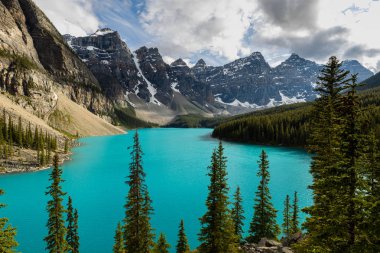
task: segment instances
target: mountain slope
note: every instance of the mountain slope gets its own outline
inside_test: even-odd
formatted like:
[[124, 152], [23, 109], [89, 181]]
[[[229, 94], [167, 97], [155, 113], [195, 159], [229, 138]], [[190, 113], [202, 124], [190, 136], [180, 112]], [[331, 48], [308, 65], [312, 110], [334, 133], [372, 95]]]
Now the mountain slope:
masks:
[[[72, 106], [77, 107], [79, 111], [84, 108], [109, 120], [113, 110], [112, 102], [100, 93], [100, 87], [97, 80], [88, 68], [70, 48], [52, 24], [39, 8], [30, 0], [0, 0], [0, 47], [0, 90], [9, 94], [8, 98], [27, 111], [48, 122], [50, 115], [59, 114], [59, 103], [68, 98], [75, 102]], [[112, 127], [105, 131], [86, 132], [82, 127], [77, 129], [69, 128], [71, 134], [97, 134], [120, 133], [120, 131]], [[95, 116], [93, 123], [103, 124], [104, 120]], [[81, 115], [71, 115], [73, 120], [80, 120]]]
[[365, 84], [366, 85], [360, 88], [363, 89], [369, 89], [373, 88], [380, 87], [380, 72], [371, 77], [361, 82]]

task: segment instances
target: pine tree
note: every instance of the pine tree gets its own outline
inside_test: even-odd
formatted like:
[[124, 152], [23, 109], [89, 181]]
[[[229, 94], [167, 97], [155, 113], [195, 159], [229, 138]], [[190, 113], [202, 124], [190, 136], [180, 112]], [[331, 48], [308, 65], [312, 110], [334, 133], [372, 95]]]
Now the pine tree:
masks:
[[115, 233], [114, 240], [113, 253], [125, 253], [124, 246], [123, 229], [121, 223], [119, 222], [117, 226], [116, 232]]
[[170, 246], [166, 240], [166, 239], [163, 233], [161, 233], [157, 242], [153, 250], [153, 253], [169, 253], [169, 250]]
[[244, 210], [242, 204], [242, 199], [240, 191], [240, 187], [237, 187], [236, 191], [234, 195], [234, 200], [233, 207], [231, 212], [232, 214], [232, 218], [234, 226], [234, 231], [236, 235], [238, 238], [238, 242], [241, 243], [243, 239], [243, 234], [244, 218], [245, 220], [244, 214]]
[[274, 208], [271, 202], [271, 197], [268, 185], [269, 184], [270, 176], [268, 169], [269, 169], [269, 163], [266, 152], [263, 150], [260, 156], [260, 160], [258, 161], [259, 167], [258, 171], [257, 176], [261, 178], [259, 183], [257, 192], [256, 193], [254, 209], [254, 215], [251, 223], [249, 232], [250, 234], [247, 240], [250, 242], [257, 242], [264, 237], [272, 239], [276, 239], [280, 232], [280, 229], [276, 222], [277, 211]]
[[68, 199], [67, 218], [67, 231], [66, 240], [69, 246], [70, 246], [70, 251], [68, 252], [75, 253], [79, 253], [79, 245], [78, 224], [78, 214], [77, 210], [73, 208], [72, 204], [72, 200], [70, 196]]
[[298, 200], [297, 191], [294, 192], [293, 206], [292, 204], [291, 215], [291, 221], [290, 225], [291, 225], [290, 229], [290, 233], [293, 234], [294, 234], [300, 231], [299, 224], [299, 214]]
[[226, 252], [233, 253], [238, 251], [238, 239], [234, 232], [233, 222], [231, 216], [231, 212], [228, 207], [229, 206], [228, 195], [229, 188], [227, 183], [226, 158], [224, 155], [224, 149], [220, 141], [218, 148], [213, 152], [208, 175], [210, 178], [209, 193], [206, 202], [207, 211], [201, 219], [201, 230], [199, 235], [199, 239], [201, 243], [198, 250], [203, 253], [222, 253]]
[[290, 199], [289, 195], [286, 195], [286, 197], [284, 203], [283, 220], [283, 225], [282, 223], [283, 230], [283, 234], [285, 235], [285, 239], [286, 238], [290, 236], [292, 232], [291, 231], [292, 218], [291, 217], [291, 210]]
[[368, 181], [366, 185], [368, 194], [365, 199], [364, 203], [365, 209], [369, 211], [369, 215], [360, 226], [360, 231], [367, 237], [367, 241], [365, 247], [367, 248], [367, 252], [380, 252], [380, 221], [379, 217], [380, 209], [380, 160], [379, 143], [376, 139], [373, 131], [370, 135], [368, 148], [367, 155], [368, 162], [366, 168], [366, 177]]
[[[6, 223], [8, 223], [8, 219], [6, 218], [0, 218], [0, 252], [9, 253], [16, 252], [14, 251], [18, 244], [15, 239], [16, 235], [16, 229]], [[0, 196], [4, 194], [3, 190], [0, 189]], [[4, 207], [5, 207], [5, 205], [1, 203], [0, 204], [0, 209]]]
[[179, 226], [178, 239], [178, 241], [176, 247], [176, 253], [189, 253], [190, 251], [190, 249], [187, 238], [185, 233], [184, 222], [182, 219]]
[[65, 139], [64, 148], [64, 153], [67, 154], [69, 150], [69, 144], [68, 139]]
[[48, 231], [48, 235], [43, 239], [47, 242], [46, 250], [51, 253], [61, 253], [66, 252], [70, 249], [68, 244], [65, 238], [67, 230], [65, 226], [65, 222], [63, 216], [66, 211], [62, 203], [64, 197], [66, 193], [63, 193], [61, 183], [64, 181], [61, 179], [62, 171], [59, 166], [59, 158], [57, 154], [55, 154], [53, 162], [53, 168], [51, 172], [49, 180], [51, 181], [51, 185], [47, 189], [46, 195], [48, 195], [52, 198], [48, 201], [47, 209], [49, 216], [47, 224]]
[[151, 202], [145, 182], [145, 175], [142, 164], [142, 157], [143, 153], [140, 144], [137, 130], [134, 136], [134, 143], [132, 148], [131, 157], [132, 160], [129, 167], [130, 169], [129, 180], [126, 182], [129, 186], [129, 190], [127, 198], [127, 202], [125, 206], [126, 212], [124, 231], [125, 249], [127, 252], [142, 253], [149, 253], [150, 249], [154, 245], [153, 238], [154, 237], [150, 223], [150, 216], [152, 212]]
[[313, 176], [313, 182], [310, 187], [313, 191], [313, 205], [303, 210], [309, 215], [303, 226], [309, 231], [307, 240], [304, 240], [303, 245], [308, 248], [317, 252], [324, 252], [328, 251], [337, 252], [342, 250], [342, 245], [346, 244], [346, 240], [340, 235], [346, 234], [346, 226], [341, 223], [342, 212], [346, 207], [342, 198], [340, 186], [344, 188], [342, 180], [346, 173], [343, 169], [344, 159], [341, 149], [341, 139], [344, 127], [344, 123], [340, 112], [342, 108], [342, 91], [347, 84], [351, 81], [348, 76], [349, 72], [345, 71], [341, 68], [342, 64], [336, 57], [331, 57], [322, 70], [317, 89], [320, 95], [314, 104], [313, 116], [309, 141], [310, 145], [310, 151], [314, 152], [310, 171]]

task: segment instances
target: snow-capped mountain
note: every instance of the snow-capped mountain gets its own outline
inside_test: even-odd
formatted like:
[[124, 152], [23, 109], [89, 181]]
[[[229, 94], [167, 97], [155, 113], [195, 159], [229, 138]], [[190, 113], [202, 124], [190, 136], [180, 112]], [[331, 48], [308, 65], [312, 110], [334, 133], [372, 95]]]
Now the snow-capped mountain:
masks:
[[[108, 96], [121, 101], [126, 99], [132, 106], [136, 106], [136, 99], [146, 103], [169, 108], [174, 110], [181, 106], [175, 97], [181, 96], [189, 103], [201, 110], [208, 113], [219, 113], [227, 111], [231, 113], [237, 113], [254, 109], [279, 105], [313, 100], [316, 96], [314, 90], [317, 77], [322, 66], [314, 62], [293, 54], [286, 60], [272, 69], [260, 52], [255, 52], [248, 56], [224, 65], [215, 67], [207, 65], [202, 58], [191, 68], [181, 59], [177, 59], [170, 65], [164, 62], [157, 48], [142, 47], [132, 53], [116, 31], [106, 28], [97, 31], [90, 36], [82, 37], [64, 36], [70, 46], [88, 66], [96, 77]], [[363, 80], [374, 74], [356, 61], [344, 61], [343, 68], [359, 74], [359, 80]]]

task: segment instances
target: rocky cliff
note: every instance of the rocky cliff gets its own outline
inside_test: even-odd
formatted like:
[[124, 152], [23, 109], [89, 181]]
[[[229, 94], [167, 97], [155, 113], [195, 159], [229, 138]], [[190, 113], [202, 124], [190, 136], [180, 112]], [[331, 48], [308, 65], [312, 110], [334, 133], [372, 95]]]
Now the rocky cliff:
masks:
[[30, 0], [0, 0], [0, 91], [10, 94], [9, 98], [29, 112], [47, 121], [56, 113], [58, 101], [60, 96], [66, 96], [78, 105], [86, 108], [90, 111], [102, 117], [110, 120], [113, 110], [113, 103], [101, 93], [101, 88], [96, 78], [88, 68], [69, 46], [42, 11]]

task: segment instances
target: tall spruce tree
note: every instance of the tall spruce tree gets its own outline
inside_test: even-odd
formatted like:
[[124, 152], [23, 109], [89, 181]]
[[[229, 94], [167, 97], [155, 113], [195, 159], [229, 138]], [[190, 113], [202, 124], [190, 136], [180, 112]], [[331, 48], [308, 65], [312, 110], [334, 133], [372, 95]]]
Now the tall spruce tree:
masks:
[[283, 227], [283, 233], [286, 238], [290, 236], [291, 234], [291, 220], [292, 222], [291, 213], [291, 207], [289, 194], [288, 196], [287, 194], [284, 203], [283, 220], [282, 229]]
[[228, 193], [229, 189], [227, 179], [226, 157], [224, 155], [224, 149], [220, 141], [218, 148], [213, 152], [208, 175], [210, 178], [210, 184], [208, 188], [209, 192], [206, 202], [207, 211], [200, 220], [201, 222], [201, 230], [199, 235], [199, 239], [201, 243], [199, 247], [199, 252], [204, 253], [224, 253], [226, 252], [233, 253], [238, 251], [238, 239], [234, 232], [234, 228], [230, 210], [229, 209]]
[[176, 247], [176, 253], [188, 253], [190, 252], [190, 248], [188, 242], [187, 237], [185, 233], [184, 222], [182, 219], [179, 226], [178, 239]]
[[299, 224], [299, 215], [298, 198], [297, 191], [295, 191], [294, 194], [293, 202], [291, 210], [291, 221], [290, 225], [291, 225], [290, 229], [290, 233], [293, 234], [294, 234], [300, 231]]
[[61, 183], [64, 181], [61, 179], [62, 171], [59, 166], [59, 158], [57, 154], [55, 154], [53, 162], [53, 168], [50, 174], [50, 178], [51, 184], [47, 189], [46, 195], [48, 195], [52, 198], [47, 202], [47, 210], [49, 215], [47, 225], [48, 231], [48, 235], [44, 239], [47, 245], [46, 250], [51, 253], [60, 253], [67, 252], [70, 248], [66, 240], [66, 234], [67, 230], [65, 226], [64, 214], [66, 211], [62, 203], [64, 197], [66, 193], [63, 193]]
[[79, 248], [80, 244], [79, 244], [78, 223], [78, 214], [77, 210], [73, 208], [72, 204], [72, 200], [70, 196], [68, 199], [67, 218], [67, 231], [66, 240], [70, 247], [70, 251], [68, 252], [75, 253], [79, 253]]
[[157, 242], [155, 245], [154, 250], [153, 248], [153, 253], [169, 253], [169, 250], [170, 246], [167, 241], [163, 233], [161, 233]]
[[269, 183], [270, 177], [269, 170], [269, 163], [267, 155], [263, 149], [260, 156], [260, 160], [258, 161], [259, 169], [257, 175], [260, 179], [259, 185], [256, 193], [254, 209], [254, 215], [250, 227], [248, 241], [257, 243], [260, 239], [264, 237], [272, 239], [276, 239], [280, 232], [280, 229], [276, 222], [277, 212], [273, 206], [269, 189]]
[[238, 242], [241, 243], [243, 239], [243, 234], [244, 218], [245, 220], [244, 214], [244, 210], [242, 204], [242, 199], [240, 189], [240, 187], [237, 187], [234, 197], [233, 207], [231, 212], [232, 214], [232, 218], [234, 226], [234, 231], [238, 239]]
[[372, 132], [369, 139], [367, 155], [368, 162], [366, 165], [366, 173], [365, 175], [368, 180], [366, 186], [368, 194], [367, 194], [364, 202], [365, 206], [365, 210], [368, 210], [369, 214], [367, 218], [360, 225], [360, 230], [366, 237], [368, 239], [366, 245], [366, 252], [380, 252], [380, 218], [379, 220], [380, 207], [380, 162], [379, 141], [375, 137], [374, 132]]
[[126, 252], [124, 248], [125, 246], [124, 247], [123, 229], [121, 223], [119, 222], [117, 226], [116, 232], [115, 233], [114, 240], [113, 253], [124, 253]]
[[[15, 248], [19, 245], [18, 244], [15, 238], [16, 236], [16, 229], [6, 223], [8, 223], [8, 219], [4, 217], [5, 218], [0, 218], [0, 252], [8, 253], [15, 252]], [[0, 196], [4, 194], [4, 191], [0, 189]], [[0, 209], [4, 207], [5, 207], [5, 205], [1, 203], [0, 204]]]
[[151, 248], [154, 244], [153, 239], [154, 235], [150, 223], [150, 216], [153, 210], [151, 204], [152, 202], [149, 196], [147, 187], [145, 181], [145, 175], [142, 164], [142, 157], [143, 153], [140, 144], [137, 130], [134, 136], [134, 143], [132, 147], [131, 155], [130, 172], [127, 183], [129, 186], [129, 190], [127, 198], [127, 202], [125, 206], [126, 212], [124, 231], [125, 248], [126, 252], [143, 253], [149, 253]]
[[[313, 191], [313, 205], [304, 209], [308, 216], [304, 225], [308, 232], [308, 238], [301, 243], [300, 248], [322, 252], [353, 252], [357, 242], [357, 233], [358, 219], [362, 219], [361, 214], [363, 209], [359, 210], [357, 205], [360, 181], [359, 163], [362, 155], [361, 144], [364, 139], [360, 130], [359, 109], [356, 94], [356, 76], [348, 77], [349, 72], [342, 69], [342, 63], [335, 57], [331, 57], [322, 70], [317, 89], [321, 97], [315, 102], [311, 127], [310, 150], [316, 154], [312, 157], [311, 172], [314, 180], [310, 187]], [[348, 93], [344, 94], [347, 89]]]

